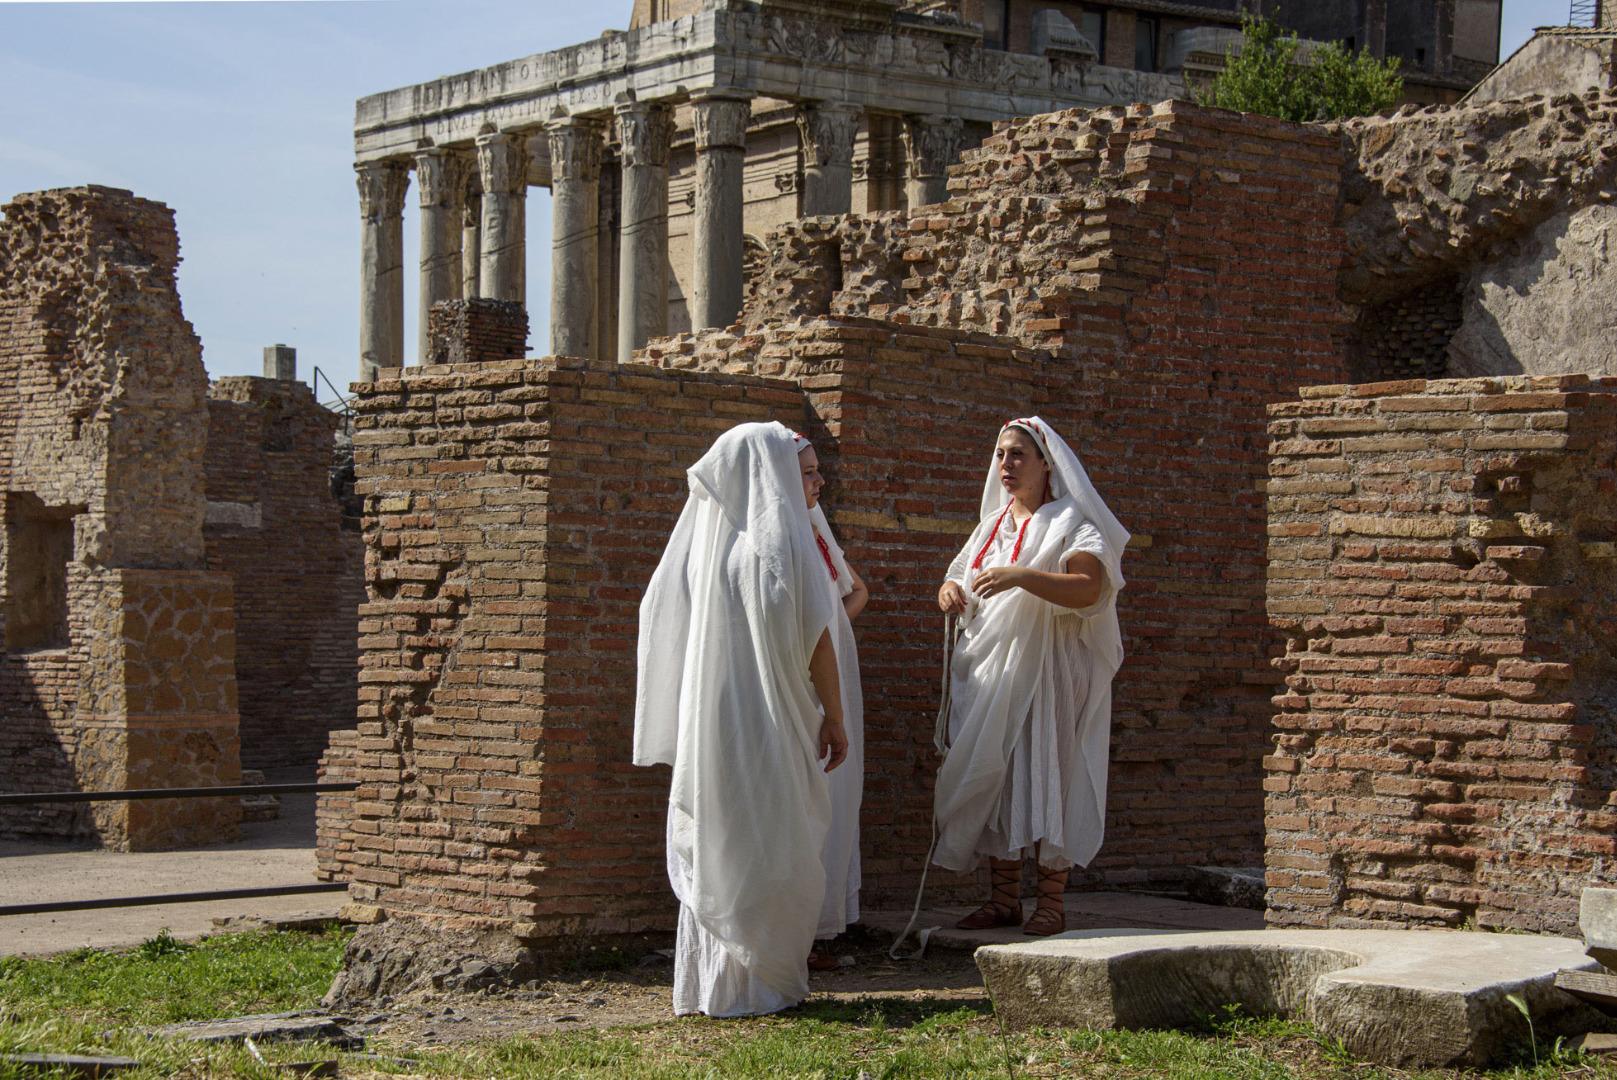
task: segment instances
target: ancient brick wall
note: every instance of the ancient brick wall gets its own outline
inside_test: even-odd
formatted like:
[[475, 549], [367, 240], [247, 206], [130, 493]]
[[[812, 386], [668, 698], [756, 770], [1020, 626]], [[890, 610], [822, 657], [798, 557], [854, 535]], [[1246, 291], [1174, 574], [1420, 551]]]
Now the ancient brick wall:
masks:
[[357, 609], [364, 596], [359, 531], [342, 528], [342, 507], [330, 492], [333, 440], [340, 418], [320, 405], [303, 382], [228, 376], [210, 387], [206, 476], [207, 515], [204, 529], [208, 566], [234, 578], [242, 765], [252, 768], [313, 767], [332, 730], [353, 727], [357, 665]]
[[[0, 704], [7, 716], [0, 756], [0, 788], [10, 791], [229, 783], [238, 777], [234, 681], [227, 658], [233, 651], [233, 626], [219, 608], [230, 582], [203, 572], [204, 375], [197, 338], [182, 314], [175, 286], [178, 242], [169, 208], [113, 189], [86, 186], [20, 196], [6, 206], [0, 229], [0, 479], [4, 484], [4, 569], [0, 607], [6, 651], [0, 662]], [[115, 847], [155, 847], [230, 836], [237, 810], [215, 799], [155, 807], [157, 815], [108, 805], [91, 812], [60, 806], [0, 811], [0, 833], [34, 836], [92, 835]], [[195, 648], [193, 661], [175, 654]]]
[[1336, 298], [1342, 239], [1334, 224], [1343, 162], [1338, 139], [1317, 129], [1170, 101], [1155, 107], [1056, 113], [1004, 125], [951, 172], [949, 201], [919, 212], [800, 222], [771, 237], [772, 258], [757, 278], [742, 324], [749, 329], [825, 312], [998, 334], [1053, 356], [1056, 375], [1046, 414], [1078, 449], [1104, 498], [1139, 540], [1124, 565], [1129, 582], [1119, 607], [1128, 657], [1116, 683], [1108, 836], [1088, 878], [1121, 883], [1172, 882], [1194, 863], [1257, 864], [1262, 850], [1260, 759], [1269, 737], [1272, 641], [1263, 616], [1265, 406], [1312, 382], [1345, 382], [1346, 312]]
[[1289, 688], [1275, 699], [1275, 748], [1266, 762], [1269, 921], [1277, 925], [1434, 924], [1573, 933], [1583, 886], [1613, 883], [1617, 846], [1617, 560], [1617, 379], [1560, 376], [1307, 387], [1299, 400], [1271, 407], [1269, 618], [1289, 639], [1281, 666]]
[[520, 303], [482, 298], [450, 300], [436, 302], [428, 312], [429, 362], [436, 365], [486, 362], [522, 358], [527, 354], [528, 320], [526, 311]]
[[684, 472], [721, 430], [748, 418], [803, 422], [802, 394], [789, 383], [546, 360], [411, 369], [363, 388], [357, 402], [355, 446], [357, 489], [366, 501], [368, 601], [361, 610], [359, 723], [351, 754], [342, 743], [327, 760], [328, 776], [345, 767], [363, 783], [341, 837], [325, 831], [320, 842], [328, 868], [353, 882], [352, 895], [394, 910], [419, 910], [495, 923], [526, 937], [581, 928], [607, 933], [665, 921], [670, 908], [660, 855], [667, 772], [630, 766], [634, 646], [638, 600], [685, 496]]

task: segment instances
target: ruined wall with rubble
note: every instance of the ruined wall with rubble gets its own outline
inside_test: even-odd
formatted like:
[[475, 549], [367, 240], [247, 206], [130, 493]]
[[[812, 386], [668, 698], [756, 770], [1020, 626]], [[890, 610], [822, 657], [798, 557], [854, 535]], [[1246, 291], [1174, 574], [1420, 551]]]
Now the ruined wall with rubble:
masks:
[[1273, 925], [1330, 926], [1421, 924], [1575, 933], [1580, 890], [1617, 878], [1617, 481], [1617, 377], [1542, 376], [1314, 387], [1271, 410], [1269, 618], [1288, 638], [1274, 752], [1266, 759], [1268, 918]]
[[[205, 568], [203, 475], [205, 378], [197, 338], [182, 314], [175, 283], [179, 244], [169, 208], [111, 188], [83, 187], [21, 195], [5, 206], [0, 229], [0, 478], [5, 488], [0, 608], [5, 646], [0, 662], [0, 790], [17, 791], [233, 784], [239, 777], [230, 579]], [[35, 837], [90, 836], [114, 847], [141, 849], [217, 840], [231, 836], [240, 810], [227, 799], [0, 809], [0, 834]]]
[[342, 509], [330, 489], [333, 443], [341, 418], [319, 404], [308, 385], [300, 381], [227, 376], [212, 383], [207, 403], [206, 514], [204, 533], [208, 568], [228, 574], [234, 582], [241, 758], [246, 767], [313, 769], [332, 731], [353, 727], [357, 666], [357, 610], [364, 597], [360, 532], [342, 522]]
[[[1192, 864], [1256, 862], [1262, 850], [1260, 768], [1277, 677], [1262, 609], [1264, 404], [1309, 383], [1343, 378], [1334, 212], [1339, 166], [1335, 140], [1293, 125], [1170, 103], [1151, 109], [1046, 116], [1001, 130], [954, 173], [951, 201], [918, 214], [800, 222], [775, 239], [743, 327], [653, 342], [631, 365], [578, 368], [561, 361], [423, 369], [362, 389], [356, 455], [371, 560], [362, 657], [362, 725], [327, 756], [327, 773], [361, 780], [346, 827], [327, 801], [320, 849], [328, 872], [351, 877], [354, 895], [384, 912], [429, 914], [526, 938], [670, 926], [674, 912], [659, 859], [666, 778], [627, 767], [635, 606], [682, 499], [682, 471], [724, 425], [761, 415], [796, 415], [819, 444], [829, 477], [827, 511], [874, 596], [859, 625], [866, 689], [865, 883], [871, 902], [907, 896], [927, 848], [937, 665], [936, 582], [973, 522], [994, 432], [1007, 416], [1037, 409], [1078, 446], [1103, 494], [1136, 536], [1121, 609], [1129, 658], [1117, 684], [1108, 839], [1087, 880], [1171, 884]], [[358, 946], [350, 986], [360, 986], [386, 966], [390, 931], [377, 931]], [[829, 289], [810, 269], [827, 258], [838, 270]]]
[[[1402, 109], [1394, 116], [1355, 119], [1328, 126], [1342, 141], [1347, 168], [1339, 219], [1348, 249], [1341, 276], [1341, 297], [1356, 309], [1362, 348], [1353, 351], [1353, 377], [1361, 381], [1419, 375], [1460, 376], [1617, 372], [1617, 354], [1611, 346], [1617, 300], [1617, 276], [1610, 251], [1617, 210], [1617, 99], [1609, 90], [1491, 102], [1451, 109]], [[1434, 298], [1454, 306], [1432, 319]]]
[[918, 213], [800, 221], [772, 238], [773, 258], [757, 276], [743, 322], [749, 328], [821, 312], [991, 333], [1053, 356], [1058, 374], [1047, 415], [1078, 450], [1105, 499], [1139, 539], [1124, 564], [1129, 584], [1119, 604], [1128, 658], [1116, 684], [1107, 840], [1088, 877], [1115, 883], [1173, 883], [1185, 865], [1255, 863], [1261, 851], [1259, 760], [1269, 727], [1270, 645], [1262, 614], [1264, 406], [1315, 380], [1344, 381], [1345, 315], [1335, 297], [1342, 238], [1333, 227], [1341, 173], [1340, 145], [1326, 132], [1269, 119], [1167, 102], [1155, 106], [1056, 113], [1005, 125], [950, 172], [950, 200]]

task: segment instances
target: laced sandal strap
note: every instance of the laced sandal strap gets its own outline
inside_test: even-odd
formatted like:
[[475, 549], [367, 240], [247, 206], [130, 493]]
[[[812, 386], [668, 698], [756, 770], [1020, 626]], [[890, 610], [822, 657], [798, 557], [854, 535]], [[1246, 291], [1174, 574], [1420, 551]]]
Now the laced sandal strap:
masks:
[[1065, 918], [1064, 911], [1044, 904], [1042, 894], [1041, 901], [1034, 912], [1023, 925], [1024, 933], [1031, 936], [1047, 936], [1065, 931]]

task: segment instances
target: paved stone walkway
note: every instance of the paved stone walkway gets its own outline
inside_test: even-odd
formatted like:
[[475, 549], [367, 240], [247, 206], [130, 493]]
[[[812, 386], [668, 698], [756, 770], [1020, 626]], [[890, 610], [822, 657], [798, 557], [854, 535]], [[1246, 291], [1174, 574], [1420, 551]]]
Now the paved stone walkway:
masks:
[[[0, 842], [0, 905], [66, 900], [315, 883], [313, 794], [282, 796], [279, 820], [243, 824], [241, 839], [231, 843], [181, 852], [121, 853], [98, 850], [74, 850], [52, 845]], [[49, 914], [0, 916], [0, 955], [34, 955], [61, 952], [81, 947], [118, 948], [139, 944], [166, 928], [177, 938], [195, 938], [214, 931], [213, 919], [247, 915], [280, 918], [306, 913], [334, 916], [346, 897], [341, 891], [323, 894], [146, 906]]]

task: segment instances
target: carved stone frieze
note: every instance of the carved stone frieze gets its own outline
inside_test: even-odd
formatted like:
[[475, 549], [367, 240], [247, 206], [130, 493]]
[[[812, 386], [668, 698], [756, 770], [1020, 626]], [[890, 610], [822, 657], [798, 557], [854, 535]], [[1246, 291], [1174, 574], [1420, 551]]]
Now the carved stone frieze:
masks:
[[695, 139], [695, 147], [698, 152], [723, 148], [744, 149], [747, 124], [751, 114], [750, 97], [728, 91], [695, 95], [691, 98]]
[[552, 184], [565, 180], [592, 182], [599, 179], [600, 174], [604, 135], [604, 124], [598, 120], [582, 117], [571, 117], [551, 123], [546, 129], [551, 163]]
[[409, 178], [407, 166], [401, 162], [390, 160], [355, 164], [355, 168], [362, 218], [373, 221], [402, 214]]
[[668, 163], [673, 131], [673, 116], [671, 107], [657, 102], [637, 102], [617, 107], [615, 113], [624, 166], [649, 165], [666, 167]]
[[774, 178], [774, 184], [778, 192], [787, 193], [797, 190], [798, 186], [798, 173], [794, 168], [777, 173]]
[[863, 110], [856, 106], [838, 103], [823, 103], [804, 106], [797, 111], [797, 120], [805, 162], [822, 166], [851, 166], [855, 139], [858, 132]]
[[483, 193], [514, 194], [525, 191], [527, 180], [527, 157], [524, 147], [525, 140], [520, 136], [506, 133], [480, 135], [476, 140], [478, 172]]
[[944, 116], [906, 117], [901, 135], [904, 147], [910, 175], [916, 177], [942, 175], [949, 165], [958, 161], [963, 137], [963, 123], [959, 118]]

